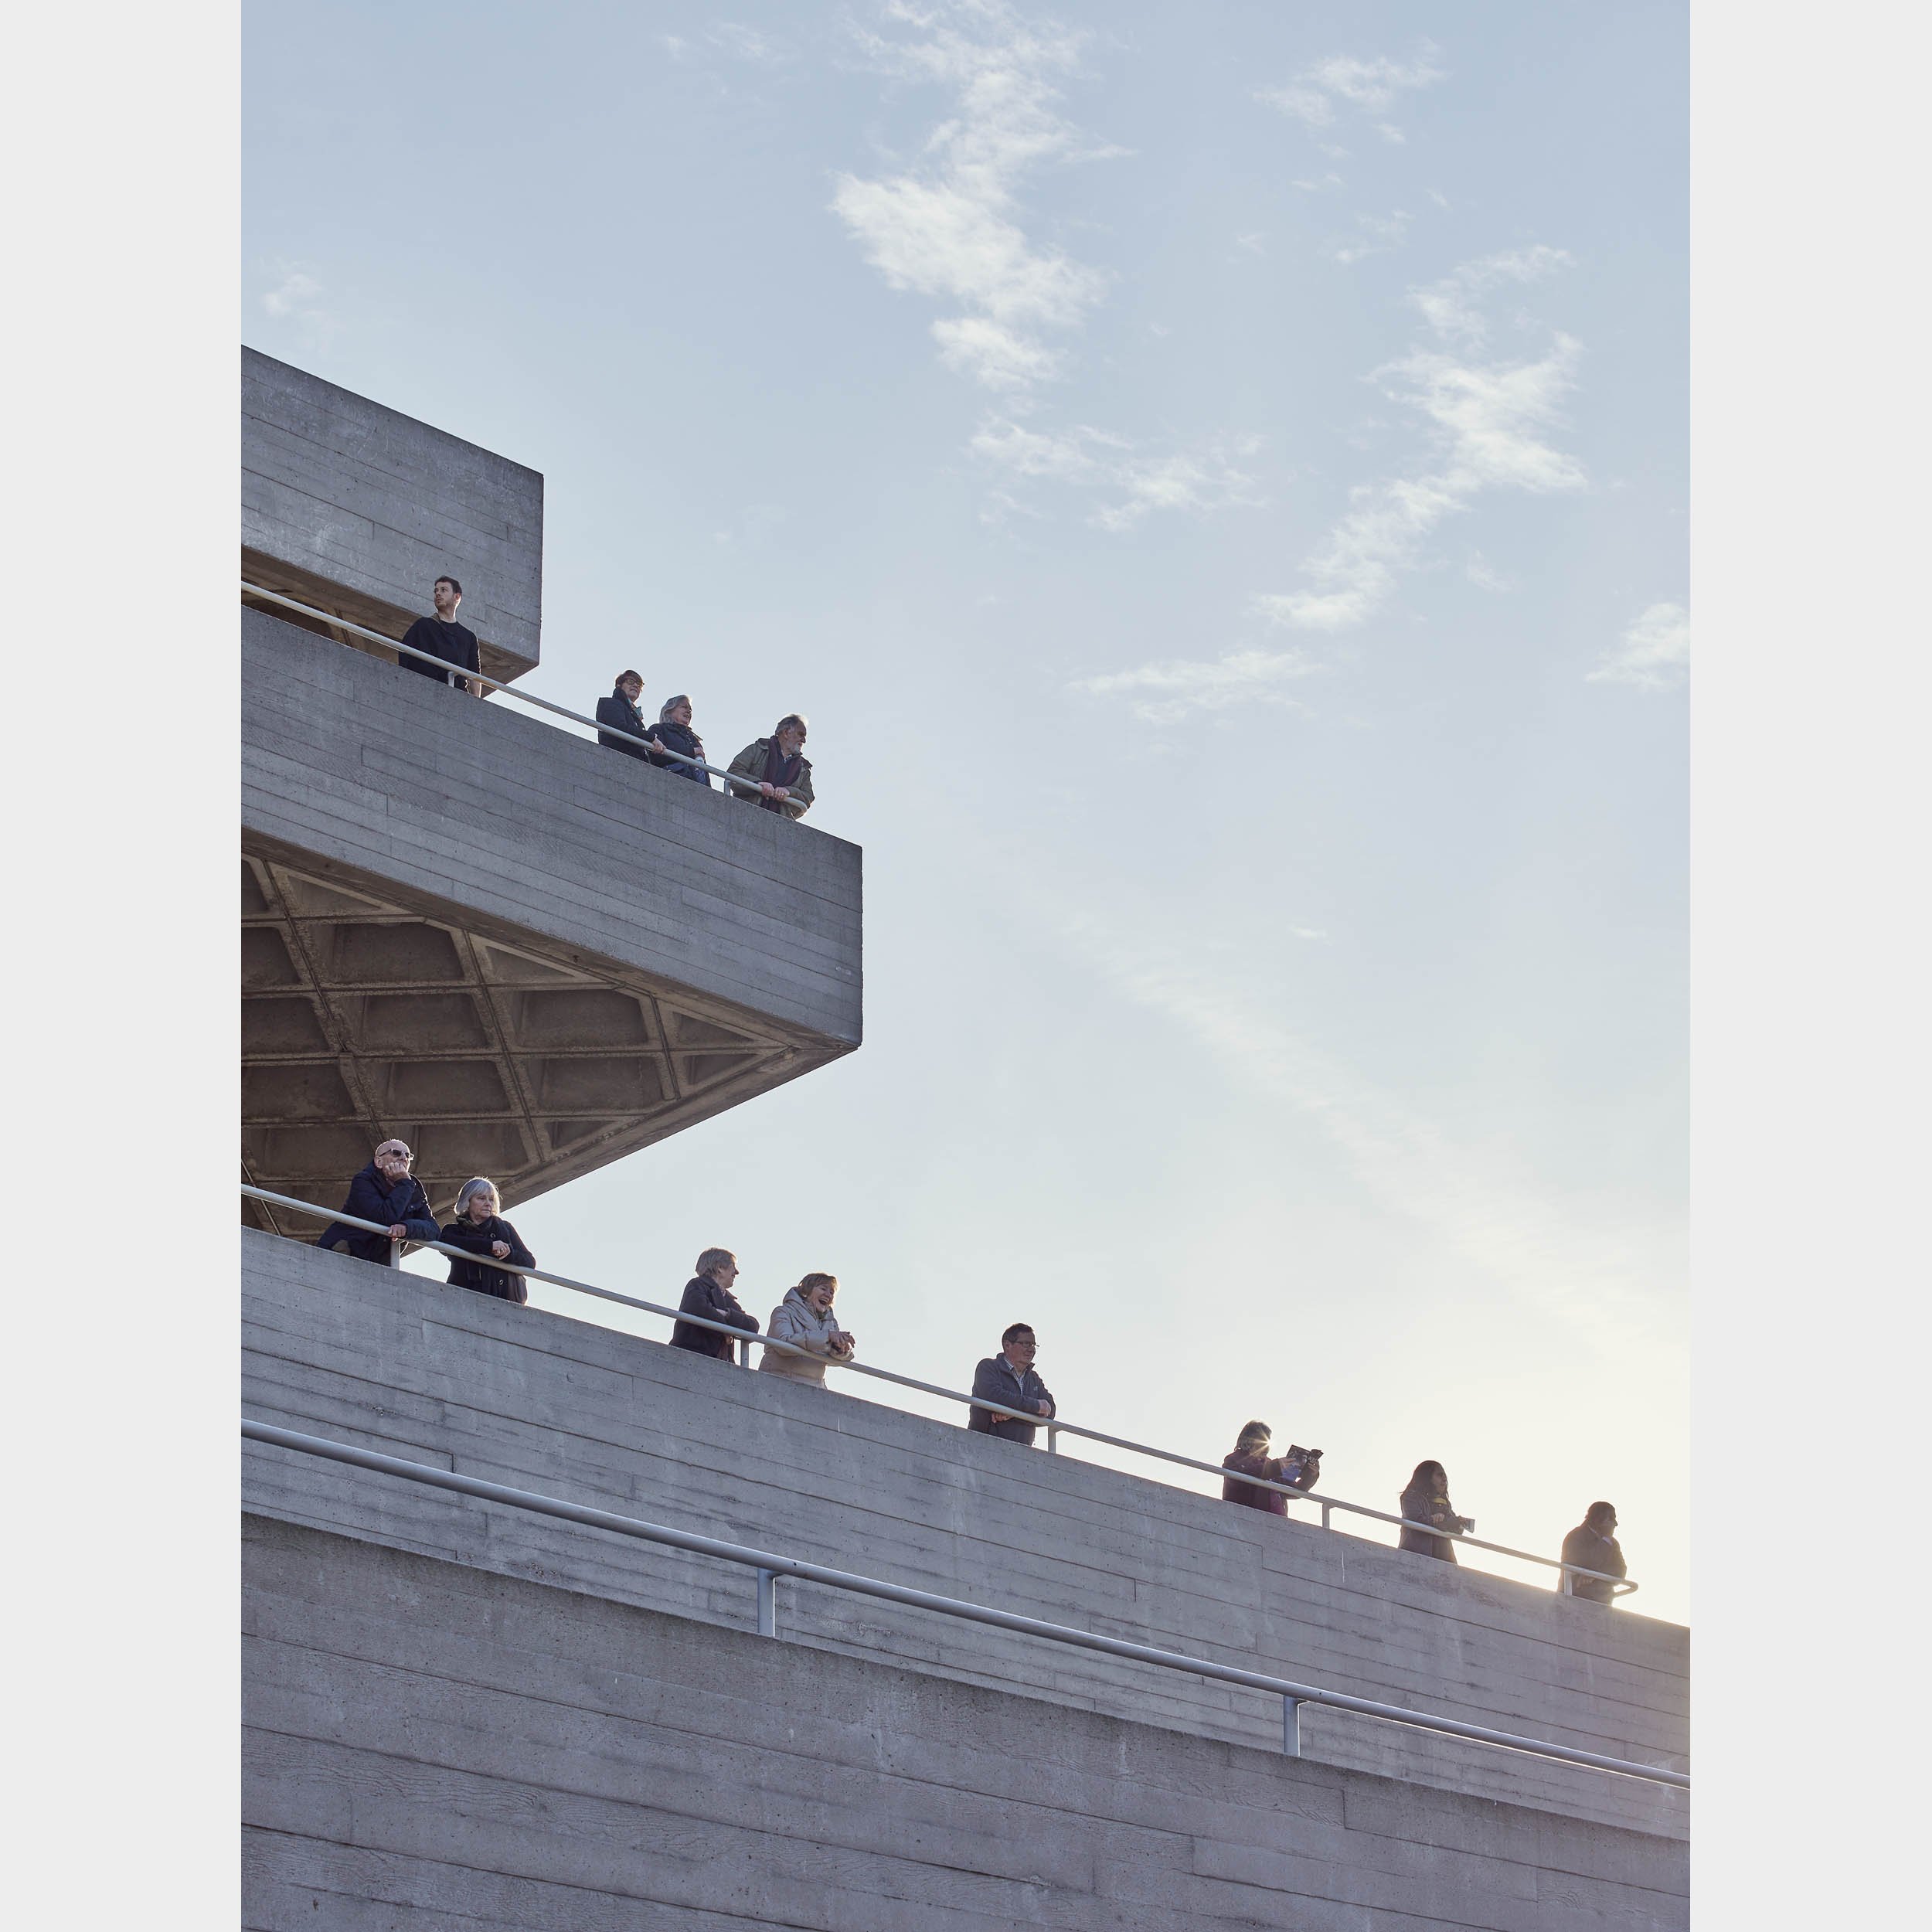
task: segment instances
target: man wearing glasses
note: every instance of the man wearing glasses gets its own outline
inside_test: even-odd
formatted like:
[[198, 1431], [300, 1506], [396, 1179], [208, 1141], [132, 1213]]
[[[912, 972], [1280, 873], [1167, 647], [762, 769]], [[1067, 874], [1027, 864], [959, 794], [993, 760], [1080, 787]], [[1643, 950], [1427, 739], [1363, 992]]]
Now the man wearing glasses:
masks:
[[732, 761], [728, 771], [748, 783], [727, 787], [732, 795], [765, 811], [796, 818], [801, 817], [814, 801], [811, 763], [801, 755], [807, 737], [807, 722], [797, 713], [781, 719], [770, 736], [754, 741]]
[[404, 1141], [393, 1138], [379, 1145], [370, 1163], [355, 1175], [341, 1212], [345, 1215], [388, 1226], [387, 1236], [333, 1223], [321, 1234], [318, 1246], [326, 1250], [341, 1245], [351, 1256], [385, 1265], [390, 1261], [392, 1240], [435, 1241], [440, 1238], [440, 1226], [431, 1214], [424, 1191], [410, 1172], [413, 1155]]
[[[1036, 1337], [1029, 1325], [1015, 1322], [1002, 1335], [1002, 1353], [979, 1362], [971, 1393], [978, 1400], [1049, 1419], [1056, 1413], [1053, 1399], [1033, 1366], [1037, 1351]], [[968, 1429], [1030, 1447], [1038, 1426], [1017, 1416], [1002, 1418], [986, 1409], [975, 1407], [969, 1413]]]

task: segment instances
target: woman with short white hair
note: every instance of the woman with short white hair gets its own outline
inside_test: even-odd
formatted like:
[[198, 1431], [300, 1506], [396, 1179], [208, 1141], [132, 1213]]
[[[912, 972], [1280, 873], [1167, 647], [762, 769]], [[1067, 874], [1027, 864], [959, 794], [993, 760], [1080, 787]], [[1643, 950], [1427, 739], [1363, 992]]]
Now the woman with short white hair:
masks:
[[[535, 1267], [535, 1259], [511, 1223], [500, 1217], [500, 1198], [494, 1182], [480, 1175], [467, 1181], [457, 1193], [454, 1220], [441, 1229], [441, 1241], [475, 1255], [513, 1262], [524, 1267]], [[476, 1261], [451, 1257], [448, 1282], [519, 1304], [527, 1302], [527, 1289], [522, 1277]]]

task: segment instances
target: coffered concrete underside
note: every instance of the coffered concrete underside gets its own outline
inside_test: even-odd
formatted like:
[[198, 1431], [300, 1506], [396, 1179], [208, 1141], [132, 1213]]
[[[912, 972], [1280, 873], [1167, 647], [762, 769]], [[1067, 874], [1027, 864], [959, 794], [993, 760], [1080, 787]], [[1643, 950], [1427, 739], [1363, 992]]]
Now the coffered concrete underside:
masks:
[[[469, 1175], [490, 1175], [513, 1204], [801, 1074], [847, 1049], [611, 961], [594, 965], [535, 935], [474, 918], [316, 857], [289, 854], [256, 839], [245, 842], [241, 869], [243, 1176], [256, 1185], [332, 1208], [380, 1139], [400, 1134], [417, 1154], [416, 1172], [440, 1213]], [[248, 1221], [312, 1239], [322, 1223], [250, 1202]]]

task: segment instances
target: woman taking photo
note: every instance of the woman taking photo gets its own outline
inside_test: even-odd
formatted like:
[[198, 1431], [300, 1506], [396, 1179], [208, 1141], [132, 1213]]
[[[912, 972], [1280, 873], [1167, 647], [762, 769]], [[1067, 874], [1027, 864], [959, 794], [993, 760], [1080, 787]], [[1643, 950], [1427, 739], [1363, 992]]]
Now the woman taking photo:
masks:
[[[454, 1222], [441, 1228], [441, 1241], [474, 1254], [533, 1267], [535, 1257], [522, 1242], [513, 1226], [499, 1216], [500, 1200], [494, 1183], [485, 1176], [466, 1181], [457, 1196]], [[526, 1303], [528, 1292], [523, 1278], [474, 1261], [451, 1257], [448, 1282], [516, 1304]]]
[[[1447, 1490], [1446, 1473], [1439, 1461], [1425, 1461], [1417, 1466], [1400, 1498], [1400, 1514], [1407, 1523], [1428, 1524], [1454, 1535], [1474, 1531], [1475, 1520], [1457, 1515], [1451, 1505]], [[1400, 1532], [1399, 1547], [1454, 1563], [1458, 1560], [1447, 1536], [1432, 1536], [1421, 1529], [1404, 1527]]]
[[1312, 1488], [1319, 1476], [1320, 1452], [1291, 1448], [1287, 1458], [1270, 1456], [1271, 1430], [1264, 1422], [1250, 1420], [1240, 1431], [1235, 1449], [1224, 1458], [1223, 1468], [1235, 1473], [1223, 1478], [1223, 1500], [1285, 1517], [1287, 1498], [1279, 1491], [1259, 1488], [1253, 1482], [1236, 1480], [1238, 1475], [1285, 1484], [1305, 1492]]

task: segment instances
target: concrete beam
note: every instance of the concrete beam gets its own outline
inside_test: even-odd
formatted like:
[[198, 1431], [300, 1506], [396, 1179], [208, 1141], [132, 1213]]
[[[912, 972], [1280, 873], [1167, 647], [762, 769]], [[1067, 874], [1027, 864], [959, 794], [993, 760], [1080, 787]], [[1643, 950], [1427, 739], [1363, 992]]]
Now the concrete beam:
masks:
[[430, 609], [430, 588], [437, 574], [453, 574], [464, 586], [461, 620], [478, 634], [485, 672], [509, 680], [534, 667], [540, 655], [543, 478], [536, 471], [247, 347], [242, 352], [242, 565], [244, 576], [395, 637]]

